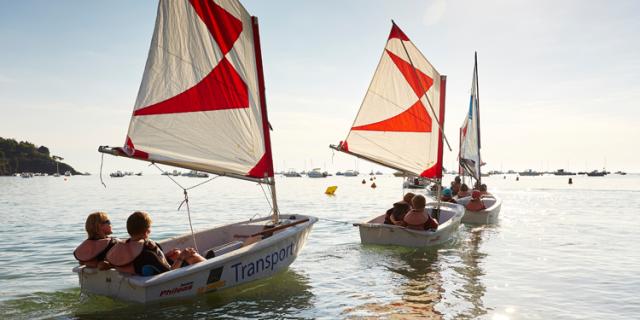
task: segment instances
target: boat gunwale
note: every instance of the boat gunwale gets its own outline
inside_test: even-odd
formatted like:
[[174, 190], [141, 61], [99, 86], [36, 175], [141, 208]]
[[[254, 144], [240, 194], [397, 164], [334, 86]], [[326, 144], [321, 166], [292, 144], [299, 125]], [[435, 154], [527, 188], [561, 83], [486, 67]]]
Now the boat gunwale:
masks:
[[[354, 223], [354, 226], [369, 228], [390, 228], [407, 232], [422, 236], [430, 236], [435, 235], [449, 229], [456, 217], [460, 215], [460, 221], [464, 215], [465, 211], [464, 206], [457, 204], [451, 203], [447, 203], [443, 202], [440, 207], [444, 206], [454, 211], [454, 215], [442, 224], [439, 225], [437, 230], [423, 230], [425, 231], [411, 229], [402, 226], [380, 223], [371, 223], [371, 221], [376, 219], [384, 215], [378, 215], [372, 219], [368, 219], [367, 222], [359, 223]], [[426, 204], [428, 206], [436, 203], [434, 202]]]

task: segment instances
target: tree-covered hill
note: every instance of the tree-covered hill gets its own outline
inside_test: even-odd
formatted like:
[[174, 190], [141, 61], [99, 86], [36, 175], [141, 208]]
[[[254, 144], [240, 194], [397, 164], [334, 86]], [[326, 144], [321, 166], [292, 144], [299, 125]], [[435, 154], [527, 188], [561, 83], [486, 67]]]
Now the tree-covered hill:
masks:
[[[17, 141], [13, 139], [5, 139], [0, 136], [0, 175], [11, 175], [22, 172], [45, 173], [52, 174], [56, 173], [56, 162], [50, 153], [48, 148], [44, 146], [37, 147], [32, 143], [25, 141]], [[58, 164], [60, 174], [64, 173], [65, 171], [69, 171], [73, 174], [80, 174], [74, 169], [65, 163], [59, 162]]]

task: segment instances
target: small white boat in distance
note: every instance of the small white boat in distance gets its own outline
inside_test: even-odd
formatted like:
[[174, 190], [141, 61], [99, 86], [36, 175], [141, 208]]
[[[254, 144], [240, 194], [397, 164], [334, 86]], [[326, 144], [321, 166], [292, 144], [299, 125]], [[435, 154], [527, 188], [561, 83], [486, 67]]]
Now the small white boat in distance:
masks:
[[[150, 277], [145, 277], [118, 272], [114, 269], [104, 271], [79, 265], [72, 270], [78, 274], [82, 290], [123, 300], [144, 303], [160, 300], [182, 298], [225, 289], [243, 283], [269, 277], [287, 268], [295, 259], [304, 245], [312, 226], [316, 222], [317, 218], [300, 215], [293, 215], [281, 220], [281, 225], [267, 229], [272, 221], [270, 217], [232, 224], [195, 233], [196, 242], [207, 260], [203, 262], [174, 270]], [[173, 248], [183, 249], [194, 246], [191, 234], [157, 242], [166, 250]]]
[[[486, 209], [479, 211], [471, 211], [465, 209], [465, 213], [462, 219], [462, 223], [473, 224], [493, 224], [497, 222], [501, 208], [502, 200], [494, 195], [487, 197], [480, 198], [484, 204]], [[471, 197], [470, 196], [455, 200], [459, 205], [465, 206], [470, 201]]]
[[355, 170], [348, 170], [343, 173], [343, 176], [352, 177], [359, 176], [359, 172]]
[[[366, 222], [353, 224], [359, 227], [361, 242], [365, 244], [394, 245], [421, 248], [442, 244], [450, 240], [453, 234], [457, 231], [464, 213], [464, 207], [457, 204], [442, 202], [440, 205], [440, 213], [438, 218], [439, 226], [437, 230], [433, 231], [422, 231], [409, 229], [401, 226], [384, 224], [385, 214], [376, 217]], [[427, 203], [426, 210], [431, 213], [436, 203]]]

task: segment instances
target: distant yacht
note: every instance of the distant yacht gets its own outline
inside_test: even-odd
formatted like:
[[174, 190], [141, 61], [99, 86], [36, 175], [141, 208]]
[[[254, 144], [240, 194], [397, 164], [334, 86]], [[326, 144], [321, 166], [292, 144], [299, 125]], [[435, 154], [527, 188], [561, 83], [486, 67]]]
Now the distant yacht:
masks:
[[344, 172], [344, 176], [352, 177], [360, 175], [359, 174], [359, 172], [355, 170], [348, 170]]
[[119, 170], [110, 174], [110, 177], [115, 178], [123, 177], [126, 175], [121, 171]]
[[301, 174], [292, 169], [291, 169], [283, 174], [285, 175], [283, 176], [288, 177], [301, 177]]
[[529, 170], [517, 173], [521, 176], [539, 176], [543, 174], [542, 172], [532, 171], [530, 168]]
[[563, 170], [565, 169], [559, 169], [552, 174], [559, 176], [576, 175], [576, 173], [565, 171]]
[[309, 178], [324, 178], [328, 175], [327, 174], [326, 172], [321, 172], [321, 169], [319, 168], [315, 168], [313, 169], [307, 173], [307, 174]]

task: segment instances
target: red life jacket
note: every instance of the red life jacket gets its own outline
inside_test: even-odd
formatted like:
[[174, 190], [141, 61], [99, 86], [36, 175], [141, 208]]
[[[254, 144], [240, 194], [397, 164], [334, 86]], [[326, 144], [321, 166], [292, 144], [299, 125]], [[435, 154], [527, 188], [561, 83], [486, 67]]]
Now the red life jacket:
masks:
[[125, 242], [119, 242], [108, 252], [107, 256], [107, 260], [110, 264], [114, 266], [116, 270], [126, 273], [135, 274], [135, 271], [133, 263], [136, 258], [141, 254], [145, 245], [146, 241], [132, 241], [129, 239]]
[[483, 202], [479, 199], [472, 199], [467, 203], [466, 207], [465, 205], [466, 210], [473, 211], [481, 211], [486, 209], [486, 208]]
[[86, 265], [93, 268], [97, 267], [99, 261], [95, 258], [107, 249], [113, 238], [103, 238], [105, 239], [93, 240], [86, 240], [81, 243], [73, 252], [74, 256], [82, 265]]

